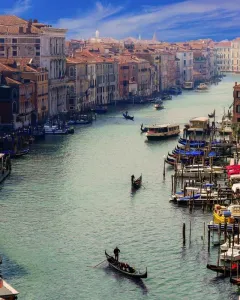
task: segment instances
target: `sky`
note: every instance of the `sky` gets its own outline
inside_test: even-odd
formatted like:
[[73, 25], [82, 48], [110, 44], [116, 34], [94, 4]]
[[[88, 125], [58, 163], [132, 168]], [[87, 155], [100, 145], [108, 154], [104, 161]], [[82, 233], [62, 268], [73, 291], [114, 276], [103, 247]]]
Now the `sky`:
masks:
[[0, 3], [0, 14], [13, 14], [25, 19], [37, 19], [41, 22], [45, 22], [54, 26], [68, 29], [67, 37], [76, 39], [93, 37], [97, 28], [100, 33], [100, 37], [111, 37], [119, 39], [126, 38], [131, 36], [137, 38], [140, 34], [143, 39], [152, 39], [154, 32], [158, 40], [171, 42], [176, 41], [185, 41], [193, 39], [210, 38], [217, 41], [230, 39], [240, 36], [240, 0], [130, 0], [110, 0], [108, 1], [82, 0], [3, 0]]

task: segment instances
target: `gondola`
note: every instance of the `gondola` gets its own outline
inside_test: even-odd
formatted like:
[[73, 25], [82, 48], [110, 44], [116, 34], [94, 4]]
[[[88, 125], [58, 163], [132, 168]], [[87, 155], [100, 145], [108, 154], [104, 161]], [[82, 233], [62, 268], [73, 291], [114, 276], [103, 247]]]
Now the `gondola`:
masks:
[[144, 133], [148, 131], [148, 127], [143, 127], [143, 124], [141, 124], [141, 128], [140, 128], [142, 133]]
[[142, 183], [142, 174], [138, 179], [134, 180], [134, 177], [135, 179], [134, 175], [131, 176], [131, 180], [132, 188], [135, 189], [139, 189], [141, 187]]
[[[228, 266], [219, 266], [215, 265], [207, 264], [207, 268], [210, 270], [214, 271], [214, 272], [222, 274], [226, 276], [230, 276], [230, 267]], [[232, 269], [232, 273], [233, 275], [236, 274], [236, 270], [234, 269]]]
[[147, 278], [147, 267], [145, 273], [141, 273], [140, 271], [136, 270], [133, 268], [128, 266], [128, 267], [129, 268], [123, 267], [127, 265], [124, 263], [119, 262], [116, 260], [111, 256], [107, 254], [106, 250], [105, 249], [105, 254], [108, 262], [111, 267], [123, 274], [129, 276], [133, 278]]
[[234, 284], [239, 286], [240, 284], [240, 278], [236, 277], [231, 277], [230, 280], [230, 282]]
[[128, 119], [134, 121], [134, 116], [129, 116], [128, 114], [124, 113], [123, 112], [123, 117], [128, 120]]

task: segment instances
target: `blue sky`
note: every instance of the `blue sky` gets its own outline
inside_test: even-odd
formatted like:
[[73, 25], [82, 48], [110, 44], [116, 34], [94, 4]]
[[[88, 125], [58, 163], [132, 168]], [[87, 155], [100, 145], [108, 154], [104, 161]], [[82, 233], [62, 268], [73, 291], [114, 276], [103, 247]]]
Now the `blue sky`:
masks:
[[137, 37], [140, 33], [143, 39], [151, 39], [155, 31], [158, 40], [171, 41], [185, 41], [190, 39], [209, 38], [216, 40], [232, 39], [240, 35], [240, 0], [167, 0], [110, 0], [108, 1], [80, 0], [8, 0], [0, 3], [0, 14], [14, 14], [26, 19], [32, 18], [36, 18], [40, 21], [49, 23], [59, 27], [69, 29], [68, 38], [87, 38], [93, 36], [97, 28], [100, 32], [100, 36], [108, 37], [121, 38], [132, 36]]

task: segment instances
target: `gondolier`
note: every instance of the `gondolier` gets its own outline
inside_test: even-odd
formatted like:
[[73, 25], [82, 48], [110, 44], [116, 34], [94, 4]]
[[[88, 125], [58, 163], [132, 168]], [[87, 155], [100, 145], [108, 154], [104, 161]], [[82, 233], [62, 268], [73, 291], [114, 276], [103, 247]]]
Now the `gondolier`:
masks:
[[119, 250], [117, 246], [114, 250], [115, 260], [118, 261], [119, 257], [120, 250]]

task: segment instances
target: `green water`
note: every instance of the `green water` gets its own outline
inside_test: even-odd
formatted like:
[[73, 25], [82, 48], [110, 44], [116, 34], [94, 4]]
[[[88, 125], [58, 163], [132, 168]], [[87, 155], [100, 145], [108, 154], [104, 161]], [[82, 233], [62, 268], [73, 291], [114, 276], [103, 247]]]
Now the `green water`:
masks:
[[[196, 210], [190, 213], [187, 208], [179, 208], [168, 202], [171, 192], [171, 170], [167, 169], [165, 182], [163, 178], [163, 157], [176, 146], [177, 139], [151, 143], [146, 141], [145, 135], [140, 133], [140, 123], [147, 124], [174, 122], [184, 125], [191, 117], [204, 116], [216, 109], [217, 120], [232, 102], [232, 88], [235, 81], [240, 80], [240, 76], [227, 76], [218, 86], [212, 86], [207, 93], [186, 92], [170, 101], [164, 102], [165, 110], [159, 111], [154, 110], [153, 105], [144, 106], [138, 105], [112, 109], [107, 115], [99, 117], [93, 125], [77, 128], [73, 136], [46, 137], [46, 141], [33, 144], [30, 156], [14, 161], [12, 174], [1, 187], [0, 194], [1, 221], [0, 250], [3, 256], [2, 272], [7, 281], [20, 292], [19, 300], [43, 300], [72, 299], [102, 300], [181, 299], [237, 299], [236, 287], [230, 285], [229, 279], [216, 279], [215, 274], [205, 268], [208, 262], [215, 263], [217, 250], [211, 249], [210, 257], [207, 252], [207, 241], [204, 237], [204, 222], [209, 223], [212, 214]], [[114, 272], [105, 264], [95, 269], [89, 267], [97, 264], [104, 259], [104, 250], [111, 252], [116, 245], [121, 249], [121, 258], [138, 267], [148, 267], [149, 277], [140, 283], [133, 281]], [[132, 174], [138, 175], [143, 174], [143, 188], [132, 196], [130, 189], [130, 178]], [[182, 247], [181, 230], [184, 221], [187, 228], [187, 246]], [[134, 122], [124, 120], [120, 113], [127, 108], [135, 118]], [[189, 236], [189, 228], [190, 220], [192, 225], [191, 242]]]

